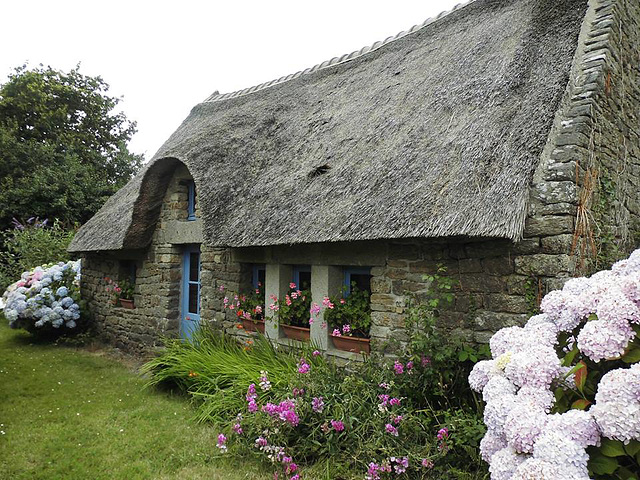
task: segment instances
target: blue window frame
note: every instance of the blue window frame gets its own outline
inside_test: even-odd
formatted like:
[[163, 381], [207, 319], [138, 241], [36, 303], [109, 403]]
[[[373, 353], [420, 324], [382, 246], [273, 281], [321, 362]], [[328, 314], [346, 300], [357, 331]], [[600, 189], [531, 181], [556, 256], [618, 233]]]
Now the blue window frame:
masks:
[[190, 180], [187, 185], [188, 191], [188, 201], [187, 214], [188, 212], [187, 220], [192, 221], [196, 219], [195, 211], [196, 203], [196, 197], [195, 182], [192, 180]]
[[252, 284], [255, 289], [257, 289], [261, 287], [264, 288], [265, 282], [266, 272], [266, 268], [264, 264], [253, 264], [252, 269]]
[[352, 284], [355, 284], [359, 290], [364, 290], [371, 292], [370, 282], [371, 276], [371, 267], [344, 267], [344, 282], [345, 296], [348, 296], [351, 292]]
[[298, 289], [303, 290], [311, 290], [311, 266], [307, 265], [295, 265], [293, 268], [293, 283], [295, 283]]

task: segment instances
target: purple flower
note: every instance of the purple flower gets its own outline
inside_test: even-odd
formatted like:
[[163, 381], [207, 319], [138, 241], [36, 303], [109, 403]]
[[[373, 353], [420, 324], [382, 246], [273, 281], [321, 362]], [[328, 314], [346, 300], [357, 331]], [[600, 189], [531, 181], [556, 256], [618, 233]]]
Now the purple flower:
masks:
[[344, 430], [345, 428], [344, 423], [341, 421], [331, 420], [330, 423], [331, 423], [331, 427], [337, 432], [340, 432]]
[[351, 328], [349, 324], [344, 324], [342, 328], [342, 333], [345, 334], [349, 333], [351, 330]]
[[444, 427], [438, 431], [437, 436], [438, 440], [442, 440], [448, 437], [448, 428]]
[[313, 411], [319, 413], [323, 411], [324, 406], [323, 397], [314, 397], [312, 400], [312, 407]]
[[401, 402], [401, 399], [399, 398], [394, 398], [396, 397], [389, 399], [389, 404], [392, 406], [399, 406]]
[[413, 369], [414, 365], [415, 364], [411, 361], [410, 361], [408, 362], [407, 362], [406, 366], [407, 370], [409, 370]]
[[312, 354], [315, 358], [316, 357], [321, 355], [321, 352], [317, 350], [314, 350]]
[[341, 337], [342, 335], [339, 329], [337, 329], [337, 328], [333, 330], [332, 335], [333, 336], [337, 337]]
[[240, 424], [238, 423], [236, 423], [232, 428], [235, 433], [239, 435], [240, 435], [243, 433], [243, 429], [242, 429]]
[[422, 458], [421, 465], [425, 468], [433, 468], [434, 464], [433, 463], [430, 459], [425, 459], [427, 458], [423, 459]]
[[403, 416], [399, 415], [396, 416], [392, 418], [392, 423], [396, 425], [399, 425], [403, 419]]
[[403, 364], [396, 360], [394, 363], [394, 368], [393, 366], [396, 375], [400, 375], [404, 373], [404, 368]]
[[304, 374], [309, 373], [310, 369], [311, 371], [311, 366], [307, 363], [306, 362], [304, 358], [301, 358], [298, 365], [298, 371], [300, 374]]
[[386, 424], [385, 427], [386, 432], [391, 434], [392, 435], [397, 437], [399, 435], [398, 432], [397, 428], [390, 424]]
[[396, 462], [396, 464], [394, 468], [396, 473], [397, 474], [401, 474], [405, 472], [409, 465], [408, 457], [398, 458], [393, 458], [392, 456], [391, 460]]
[[227, 439], [222, 433], [218, 435], [216, 447], [222, 451], [223, 453], [227, 451], [227, 448], [225, 444], [227, 440]]
[[255, 441], [256, 447], [266, 447], [268, 444], [268, 442], [264, 437], [260, 436]]

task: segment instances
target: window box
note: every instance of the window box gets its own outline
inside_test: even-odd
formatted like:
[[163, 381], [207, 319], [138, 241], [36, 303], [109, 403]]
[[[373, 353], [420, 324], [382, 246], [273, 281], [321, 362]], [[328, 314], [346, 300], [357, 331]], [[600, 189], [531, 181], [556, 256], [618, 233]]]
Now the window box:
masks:
[[264, 335], [265, 331], [265, 321], [261, 320], [245, 319], [243, 317], [242, 324], [245, 331], [250, 332], [258, 332]]
[[129, 309], [135, 309], [135, 307], [134, 300], [130, 299], [128, 299], [120, 298], [119, 301], [120, 305], [124, 308]]
[[343, 336], [331, 336], [332, 340], [335, 347], [337, 349], [350, 352], [359, 353], [363, 352], [368, 354], [370, 351], [370, 339], [366, 338]]
[[291, 325], [287, 325], [283, 324], [281, 326], [286, 337], [292, 339], [302, 341], [310, 341], [310, 328], [299, 327]]

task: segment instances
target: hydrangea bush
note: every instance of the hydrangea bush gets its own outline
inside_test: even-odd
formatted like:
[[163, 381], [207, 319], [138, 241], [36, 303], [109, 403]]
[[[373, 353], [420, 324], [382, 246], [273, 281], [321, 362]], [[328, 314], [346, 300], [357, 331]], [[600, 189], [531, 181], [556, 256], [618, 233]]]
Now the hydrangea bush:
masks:
[[484, 421], [488, 429], [480, 445], [481, 456], [490, 464], [491, 480], [620, 478], [637, 480], [640, 461], [640, 345], [637, 336], [640, 332], [640, 249], [627, 259], [614, 264], [611, 270], [598, 272], [589, 278], [570, 279], [561, 290], [550, 292], [541, 301], [541, 314], [531, 317], [524, 327], [513, 326], [498, 331], [490, 341], [492, 359], [478, 362], [469, 376], [469, 382], [474, 391], [481, 392], [485, 402]]
[[12, 328], [23, 328], [33, 333], [56, 332], [62, 332], [76, 329], [81, 316], [79, 287], [80, 273], [80, 260], [40, 266], [23, 273], [20, 280], [10, 285], [3, 295], [4, 315]]

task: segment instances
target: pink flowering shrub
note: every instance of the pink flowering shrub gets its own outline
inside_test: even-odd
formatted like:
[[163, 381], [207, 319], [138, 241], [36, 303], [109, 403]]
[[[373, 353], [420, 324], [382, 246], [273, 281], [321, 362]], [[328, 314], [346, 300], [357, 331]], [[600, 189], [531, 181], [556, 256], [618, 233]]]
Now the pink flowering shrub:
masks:
[[599, 272], [588, 278], [578, 278], [567, 281], [562, 290], [550, 292], [541, 301], [542, 314], [532, 316], [524, 327], [508, 327], [497, 332], [489, 342], [493, 359], [477, 363], [469, 376], [469, 383], [485, 400], [484, 420], [488, 430], [480, 445], [481, 456], [490, 464], [491, 480], [546, 479], [579, 479], [637, 478], [640, 455], [640, 345], [637, 336], [640, 331], [640, 250], [636, 250], [628, 259], [618, 262], [609, 270]]

